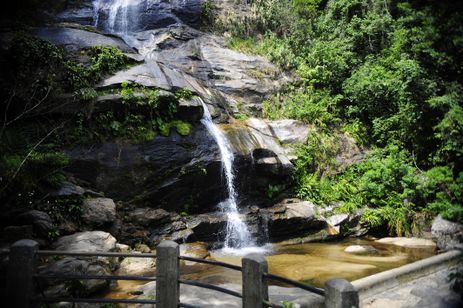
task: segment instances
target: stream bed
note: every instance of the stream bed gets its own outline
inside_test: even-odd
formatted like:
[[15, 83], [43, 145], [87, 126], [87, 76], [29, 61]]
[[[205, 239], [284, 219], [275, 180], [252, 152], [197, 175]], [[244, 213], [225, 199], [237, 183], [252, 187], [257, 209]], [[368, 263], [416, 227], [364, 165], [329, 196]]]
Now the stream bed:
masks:
[[[316, 286], [322, 287], [325, 281], [332, 278], [343, 278], [351, 281], [391, 269], [426, 258], [430, 257], [436, 254], [435, 248], [408, 248], [387, 244], [376, 243], [375, 241], [366, 239], [347, 239], [336, 242], [311, 243], [292, 245], [281, 245], [275, 244], [265, 250], [266, 258], [269, 265], [269, 272]], [[190, 262], [182, 262], [181, 269], [182, 278], [214, 284], [223, 284], [228, 283], [241, 284], [241, 273], [233, 270], [220, 267]], [[119, 281], [118, 285], [106, 297], [131, 298], [130, 292], [137, 290], [141, 283], [130, 281]], [[240, 265], [242, 256], [235, 254], [225, 254], [223, 250], [211, 251], [211, 259], [233, 264]], [[348, 253], [343, 250], [352, 245], [367, 245], [373, 247], [375, 250], [366, 254], [358, 254]]]

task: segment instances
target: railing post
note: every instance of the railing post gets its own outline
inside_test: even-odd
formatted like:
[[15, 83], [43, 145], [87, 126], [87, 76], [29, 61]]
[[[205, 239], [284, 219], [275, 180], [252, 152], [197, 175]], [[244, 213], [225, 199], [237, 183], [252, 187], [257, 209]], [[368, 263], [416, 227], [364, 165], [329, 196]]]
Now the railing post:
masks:
[[8, 269], [7, 276], [7, 296], [10, 307], [21, 308], [28, 308], [38, 306], [33, 302], [34, 290], [34, 285], [33, 276], [35, 275], [36, 267], [36, 258], [39, 245], [36, 241], [26, 239], [15, 242], [10, 248]]
[[179, 245], [172, 241], [163, 241], [156, 248], [157, 255], [156, 268], [156, 307], [169, 308], [177, 308], [179, 303]]
[[268, 270], [268, 266], [264, 256], [256, 254], [251, 254], [246, 256], [242, 260], [242, 282], [243, 308], [260, 308], [264, 307], [263, 302], [264, 300], [268, 300], [268, 286], [264, 275]]
[[325, 284], [325, 308], [359, 308], [359, 296], [357, 291], [351, 283], [346, 280], [342, 279], [330, 279]]

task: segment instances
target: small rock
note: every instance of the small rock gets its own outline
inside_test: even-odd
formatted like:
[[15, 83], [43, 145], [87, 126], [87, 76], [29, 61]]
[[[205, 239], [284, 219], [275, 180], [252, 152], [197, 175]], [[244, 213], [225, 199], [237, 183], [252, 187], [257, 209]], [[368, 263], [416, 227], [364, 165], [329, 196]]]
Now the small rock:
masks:
[[129, 245], [128, 245], [117, 243], [116, 246], [116, 251], [125, 253], [130, 252], [131, 249]]
[[[204, 259], [210, 256], [210, 254], [208, 250], [207, 249], [207, 244], [203, 242], [194, 242], [196, 243], [192, 243], [182, 244], [180, 246], [180, 255], [183, 256], [191, 257], [195, 258]], [[196, 264], [196, 262], [186, 261], [185, 262], [186, 265], [192, 265]]]
[[89, 231], [85, 232], [81, 232], [66, 236], [61, 237], [51, 246], [56, 250], [71, 251], [84, 252], [111, 251], [115, 250], [116, 246], [116, 240], [111, 234], [101, 231]]
[[151, 251], [151, 249], [145, 244], [138, 244], [137, 246], [136, 244], [135, 250], [142, 253], [150, 253]]
[[395, 237], [387, 237], [377, 240], [375, 240], [375, 242], [384, 244], [388, 244], [409, 248], [432, 248], [436, 247], [436, 243], [434, 241], [427, 239], [417, 238]]
[[107, 223], [113, 222], [116, 218], [116, 208], [115, 204], [113, 200], [108, 198], [96, 198], [94, 199], [87, 199], [83, 201], [82, 208], [82, 219], [87, 223], [94, 225], [103, 225]]
[[372, 246], [368, 245], [352, 245], [347, 247], [344, 250], [344, 252], [355, 254], [361, 254], [376, 253], [379, 251]]
[[156, 263], [155, 258], [137, 257], [127, 257], [120, 263], [119, 274], [141, 275], [150, 274], [155, 274]]

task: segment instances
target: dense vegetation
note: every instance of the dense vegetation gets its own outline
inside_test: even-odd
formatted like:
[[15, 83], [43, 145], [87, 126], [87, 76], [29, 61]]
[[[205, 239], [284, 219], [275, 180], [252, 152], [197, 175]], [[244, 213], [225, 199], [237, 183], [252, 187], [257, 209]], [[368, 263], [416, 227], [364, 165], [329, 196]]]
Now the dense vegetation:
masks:
[[[294, 73], [295, 82], [284, 91], [268, 99], [264, 105], [264, 115], [270, 119], [295, 118], [314, 125], [317, 130], [300, 150], [295, 176], [298, 183], [298, 195], [322, 205], [339, 204], [338, 210], [352, 212], [364, 207], [363, 221], [373, 227], [388, 225], [391, 232], [401, 234], [409, 232], [418, 213], [440, 213], [448, 219], [463, 221], [463, 90], [462, 82], [463, 54], [463, 6], [455, 1], [328, 0], [253, 0], [248, 16], [229, 25], [217, 24], [215, 30], [233, 33], [228, 46], [245, 52], [261, 54]], [[361, 145], [370, 150], [363, 161], [340, 170], [334, 159], [339, 150], [335, 137], [342, 132], [351, 136]]]

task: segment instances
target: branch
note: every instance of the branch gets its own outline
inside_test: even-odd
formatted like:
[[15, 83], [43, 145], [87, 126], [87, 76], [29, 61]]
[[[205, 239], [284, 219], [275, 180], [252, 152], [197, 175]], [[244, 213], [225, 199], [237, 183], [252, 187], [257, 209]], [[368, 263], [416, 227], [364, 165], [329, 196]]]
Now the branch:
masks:
[[46, 134], [40, 141], [35, 144], [34, 146], [28, 153], [15, 171], [13, 175], [9, 180], [5, 186], [0, 190], [0, 194], [8, 188], [11, 183], [16, 177], [20, 171], [21, 169], [28, 159], [30, 157], [40, 144], [41, 144], [58, 129], [62, 127], [64, 127], [63, 126], [65, 122], [64, 122], [59, 125]]

